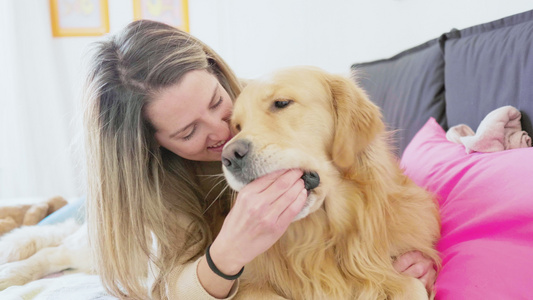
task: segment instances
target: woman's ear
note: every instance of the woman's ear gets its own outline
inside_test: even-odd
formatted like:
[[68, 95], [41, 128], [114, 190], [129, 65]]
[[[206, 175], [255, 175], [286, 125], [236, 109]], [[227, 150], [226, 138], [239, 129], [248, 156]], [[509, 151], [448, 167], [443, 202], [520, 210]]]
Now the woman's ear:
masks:
[[382, 116], [379, 107], [370, 101], [365, 93], [352, 79], [337, 75], [331, 75], [328, 81], [331, 92], [335, 114], [335, 129], [332, 150], [332, 158], [334, 163], [339, 167], [343, 169], [349, 169], [355, 162], [357, 154], [365, 149], [378, 134], [384, 130], [384, 125], [381, 119]]

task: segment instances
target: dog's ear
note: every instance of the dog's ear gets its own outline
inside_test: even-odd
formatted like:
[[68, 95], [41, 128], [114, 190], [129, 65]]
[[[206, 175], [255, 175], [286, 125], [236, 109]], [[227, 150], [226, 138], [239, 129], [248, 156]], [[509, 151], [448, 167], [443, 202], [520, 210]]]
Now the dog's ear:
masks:
[[379, 108], [369, 100], [366, 94], [361, 88], [357, 86], [354, 80], [349, 78], [338, 75], [330, 75], [328, 82], [330, 87], [335, 115], [335, 127], [334, 138], [332, 148], [332, 158], [334, 163], [342, 169], [346, 169], [352, 166], [355, 162], [357, 154], [369, 145], [372, 140], [381, 132], [384, 130], [384, 125], [381, 119], [381, 113]]

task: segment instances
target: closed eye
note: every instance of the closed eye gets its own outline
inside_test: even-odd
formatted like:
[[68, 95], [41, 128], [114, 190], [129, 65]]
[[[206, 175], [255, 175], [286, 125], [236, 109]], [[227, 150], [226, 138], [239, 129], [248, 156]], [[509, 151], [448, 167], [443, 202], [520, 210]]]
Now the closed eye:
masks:
[[213, 109], [213, 110], [220, 106], [222, 104], [223, 100], [223, 99], [221, 96], [218, 101], [212, 106], [211, 105], [211, 109]]
[[187, 136], [182, 137], [182, 139], [187, 141], [191, 139], [196, 131], [197, 126], [195, 123], [192, 130]]
[[287, 100], [283, 99], [285, 100], [278, 100], [274, 101], [273, 105], [275, 109], [281, 109], [285, 108], [294, 102], [292, 101], [294, 100]]

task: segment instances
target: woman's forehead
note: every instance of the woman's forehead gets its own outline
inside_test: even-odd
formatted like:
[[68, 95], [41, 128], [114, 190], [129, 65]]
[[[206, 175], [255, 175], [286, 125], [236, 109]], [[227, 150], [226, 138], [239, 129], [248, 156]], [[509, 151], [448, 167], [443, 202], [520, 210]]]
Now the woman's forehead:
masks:
[[146, 109], [147, 115], [151, 123], [155, 126], [158, 131], [163, 130], [177, 130], [176, 126], [185, 126], [200, 113], [204, 110], [208, 108], [219, 86], [217, 78], [210, 73], [204, 70], [195, 70], [187, 73], [180, 82], [162, 89], [152, 97], [152, 101], [148, 105]]

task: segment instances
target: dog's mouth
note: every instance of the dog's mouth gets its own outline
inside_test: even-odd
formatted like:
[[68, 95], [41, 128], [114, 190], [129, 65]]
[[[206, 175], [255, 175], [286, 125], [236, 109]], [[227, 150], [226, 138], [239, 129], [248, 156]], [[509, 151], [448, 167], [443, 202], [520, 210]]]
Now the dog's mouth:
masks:
[[[308, 215], [313, 206], [319, 197], [314, 190], [319, 187], [320, 183], [320, 177], [317, 172], [313, 171], [308, 171], [304, 170], [301, 177], [304, 182], [304, 186], [307, 191], [307, 198], [305, 203], [301, 211], [294, 218], [293, 222], [301, 219]], [[260, 176], [252, 176], [243, 178], [243, 172], [233, 172], [236, 170], [228, 170], [227, 166], [224, 166], [223, 170], [226, 177], [228, 183], [234, 190], [239, 191], [247, 184], [257, 178], [275, 170], [269, 170], [269, 172], [261, 172]]]
[[304, 171], [302, 178], [304, 182], [305, 188], [307, 190], [308, 194], [320, 184], [320, 178], [317, 172], [313, 171]]

